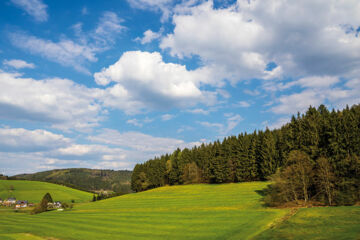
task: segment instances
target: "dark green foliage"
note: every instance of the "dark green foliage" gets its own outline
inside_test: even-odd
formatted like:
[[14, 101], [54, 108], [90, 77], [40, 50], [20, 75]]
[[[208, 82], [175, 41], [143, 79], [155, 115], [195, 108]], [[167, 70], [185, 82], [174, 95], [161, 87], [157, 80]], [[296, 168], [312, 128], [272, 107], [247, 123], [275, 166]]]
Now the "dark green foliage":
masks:
[[[279, 202], [298, 201], [318, 201], [331, 205], [335, 204], [339, 205], [352, 204], [360, 199], [360, 105], [345, 108], [341, 111], [329, 110], [322, 104], [319, 108], [310, 107], [305, 114], [292, 117], [290, 122], [278, 129], [273, 130], [257, 131], [251, 134], [243, 133], [237, 136], [225, 137], [222, 142], [218, 140], [213, 143], [205, 144], [190, 149], [176, 150], [171, 154], [167, 154], [135, 166], [132, 177], [131, 186], [134, 191], [141, 191], [166, 185], [188, 184], [195, 183], [218, 183], [252, 181], [268, 179], [270, 176], [281, 184], [271, 186], [270, 192], [275, 193], [272, 198]], [[309, 176], [304, 175], [304, 170]]]
[[62, 169], [40, 172], [32, 174], [25, 174], [19, 175], [12, 177], [19, 180], [23, 180], [42, 181], [63, 185], [84, 191], [94, 192], [95, 191], [105, 190], [112, 191], [120, 193], [127, 193], [131, 192], [130, 182], [131, 180], [132, 171], [122, 170], [118, 171], [110, 170], [93, 169], [77, 168], [73, 168], [71, 169]]
[[50, 193], [46, 193], [43, 198], [43, 200], [47, 201], [48, 203], [52, 203], [53, 201], [52, 197], [51, 197]]
[[46, 193], [43, 197], [39, 205], [35, 207], [32, 211], [32, 214], [36, 214], [44, 212], [48, 210], [48, 205], [49, 203], [53, 203], [53, 200], [50, 194], [51, 193]]
[[1, 174], [0, 175], [0, 180], [8, 180], [9, 177], [5, 175]]

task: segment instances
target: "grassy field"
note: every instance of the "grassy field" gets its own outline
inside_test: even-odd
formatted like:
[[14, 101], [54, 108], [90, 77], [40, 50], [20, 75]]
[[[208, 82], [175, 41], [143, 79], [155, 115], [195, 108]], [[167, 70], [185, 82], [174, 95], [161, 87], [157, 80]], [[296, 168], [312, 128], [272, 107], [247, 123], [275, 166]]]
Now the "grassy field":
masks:
[[92, 203], [78, 204], [72, 211], [62, 212], [49, 212], [36, 215], [30, 215], [3, 211], [0, 215], [0, 238], [16, 239], [16, 237], [26, 239], [23, 234], [30, 234], [29, 237], [54, 237], [60, 239], [180, 239], [242, 239], [254, 236], [267, 228], [274, 220], [282, 218], [289, 210], [277, 210], [263, 208], [260, 201], [261, 196], [254, 192], [265, 187], [267, 183], [251, 183], [212, 185], [196, 185], [164, 187], [141, 193], [127, 195]]
[[352, 206], [350, 207], [327, 207], [309, 208], [299, 209], [299, 211], [287, 221], [274, 228], [266, 230], [255, 239], [334, 239], [339, 240], [360, 239], [360, 207]]
[[[136, 194], [130, 194], [97, 202], [77, 204], [73, 210], [61, 212], [55, 211], [35, 215], [31, 215], [4, 210], [0, 214], [0, 239], [22, 239], [26, 240], [53, 239], [75, 239], [79, 240], [104, 239], [198, 239], [250, 239], [255, 238], [264, 239], [291, 238], [308, 239], [346, 239], [339, 236], [349, 231], [347, 239], [358, 239], [360, 231], [359, 226], [359, 207], [324, 208], [300, 209], [289, 221], [281, 222], [291, 211], [290, 209], [277, 209], [265, 208], [261, 203], [261, 197], [257, 192], [265, 187], [267, 183], [261, 182], [248, 183], [213, 185], [195, 185], [164, 187]], [[331, 227], [338, 228], [331, 230], [337, 233], [332, 237], [330, 232], [326, 232]], [[335, 218], [340, 215], [344, 218]], [[330, 216], [336, 217], [331, 220]], [[301, 232], [297, 233], [299, 228]], [[307, 216], [311, 216], [308, 220]]]
[[50, 193], [54, 201], [69, 202], [73, 200], [77, 203], [85, 202], [89, 202], [92, 198], [93, 194], [74, 189], [55, 184], [48, 183], [35, 181], [9, 180], [0, 180], [0, 198], [5, 199], [10, 197], [14, 197], [19, 200], [28, 200], [29, 202], [36, 203], [40, 202], [43, 196], [48, 192]]

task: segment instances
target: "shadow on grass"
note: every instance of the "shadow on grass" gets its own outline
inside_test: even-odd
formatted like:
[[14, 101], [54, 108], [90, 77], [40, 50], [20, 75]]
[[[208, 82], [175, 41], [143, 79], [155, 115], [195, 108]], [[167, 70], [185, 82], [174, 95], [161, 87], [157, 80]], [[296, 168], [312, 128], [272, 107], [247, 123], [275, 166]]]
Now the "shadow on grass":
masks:
[[261, 200], [261, 205], [264, 207], [270, 207], [270, 206], [265, 200], [266, 197], [270, 194], [270, 190], [269, 187], [265, 188], [260, 190], [255, 190], [256, 193], [261, 196], [260, 202]]

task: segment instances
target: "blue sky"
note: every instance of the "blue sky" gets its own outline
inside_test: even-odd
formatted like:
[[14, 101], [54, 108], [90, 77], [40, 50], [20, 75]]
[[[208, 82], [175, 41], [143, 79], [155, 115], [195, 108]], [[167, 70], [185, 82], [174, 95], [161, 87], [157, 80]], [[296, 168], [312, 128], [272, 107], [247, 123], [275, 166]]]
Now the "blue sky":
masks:
[[79, 167], [115, 169], [132, 169], [134, 165], [160, 154], [171, 152], [178, 147], [182, 148], [257, 129], [276, 128], [287, 122], [292, 114], [305, 111], [310, 106], [324, 104], [330, 108], [340, 108], [360, 102], [360, 14], [360, 3], [356, 0], [342, 1], [330, 0], [304, 1], [270, 0], [266, 1], [242, 0], [235, 1], [165, 0], [80, 1], [4, 0], [0, 4], [0, 172], [9, 175], [26, 172], [34, 172], [57, 168]]

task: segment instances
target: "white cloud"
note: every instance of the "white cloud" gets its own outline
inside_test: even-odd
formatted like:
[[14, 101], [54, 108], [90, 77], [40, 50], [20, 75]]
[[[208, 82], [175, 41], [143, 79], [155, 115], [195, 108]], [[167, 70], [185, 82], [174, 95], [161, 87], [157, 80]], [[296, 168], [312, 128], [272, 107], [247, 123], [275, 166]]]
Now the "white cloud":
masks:
[[92, 32], [92, 37], [98, 42], [97, 47], [102, 46], [106, 48], [111, 44], [113, 44], [117, 35], [126, 29], [121, 23], [124, 21], [120, 18], [119, 18], [117, 14], [113, 12], [108, 11], [103, 13], [95, 30], [93, 34]]
[[246, 89], [243, 91], [246, 95], [247, 94], [251, 96], [256, 96], [260, 95], [260, 92], [259, 91], [255, 89], [255, 90]]
[[175, 0], [127, 0], [131, 7], [145, 10], [158, 11], [162, 12], [162, 16], [161, 20], [164, 21], [168, 19], [171, 13], [171, 6], [174, 1]]
[[168, 121], [174, 118], [175, 116], [171, 114], [165, 114], [161, 116], [162, 121]]
[[65, 79], [51, 79], [37, 80], [30, 78], [25, 78], [17, 73], [7, 73], [0, 70], [0, 117], [4, 119], [27, 120], [41, 122], [50, 123], [52, 127], [63, 129], [72, 129], [85, 130], [97, 125], [101, 118], [102, 110], [101, 105], [96, 101], [97, 97], [101, 97], [104, 90], [88, 88], [82, 85], [77, 84], [72, 81]]
[[166, 153], [170, 153], [179, 147], [179, 148], [192, 147], [199, 144], [198, 142], [187, 143], [182, 140], [171, 138], [154, 137], [150, 135], [145, 134], [138, 132], [126, 132], [122, 133], [116, 130], [110, 129], [104, 129], [97, 135], [88, 137], [89, 140], [94, 142], [119, 146], [123, 148], [128, 148], [145, 153], [151, 153], [151, 155], [157, 155]]
[[157, 39], [161, 37], [163, 29], [162, 31], [162, 29], [158, 32], [153, 32], [152, 30], [148, 29], [149, 30], [145, 31], [142, 38], [138, 37], [134, 40], [137, 41], [138, 41], [142, 44], [144, 44], [152, 42], [152, 41]]
[[281, 86], [278, 88], [289, 88], [290, 86], [299, 85], [305, 89], [299, 92], [291, 93], [282, 95], [274, 102], [276, 105], [270, 108], [271, 111], [277, 114], [295, 114], [298, 112], [304, 112], [310, 105], [315, 107], [325, 103], [337, 108], [344, 108], [346, 104], [350, 105], [359, 103], [360, 101], [359, 93], [360, 89], [360, 81], [356, 78], [349, 80], [342, 86], [338, 87], [333, 86], [341, 81], [336, 77], [330, 77], [326, 76], [324, 77], [310, 77], [291, 82], [285, 86]]
[[62, 36], [59, 41], [55, 41], [44, 39], [19, 31], [9, 33], [8, 35], [12, 44], [17, 47], [36, 55], [40, 55], [50, 61], [58, 63], [64, 66], [71, 67], [78, 71], [86, 74], [90, 74], [89, 70], [86, 67], [87, 64], [98, 60], [96, 56], [97, 53], [107, 50], [115, 43], [116, 37], [126, 28], [121, 25], [122, 20], [118, 17], [116, 13], [110, 12], [103, 12], [95, 29], [88, 32], [83, 32], [81, 22], [72, 26], [78, 39], [74, 40]]
[[228, 133], [234, 129], [243, 119], [239, 114], [235, 114], [237, 115], [230, 116], [227, 120], [227, 126], [225, 130], [225, 133]]
[[270, 124], [267, 121], [262, 124], [264, 125], [271, 130], [275, 129], [279, 129], [280, 128], [284, 125], [290, 122], [290, 118], [288, 117], [283, 117], [278, 119], [274, 122]]
[[48, 169], [76, 167], [97, 168], [126, 169], [132, 169], [136, 163], [142, 162], [159, 155], [172, 152], [177, 148], [190, 148], [201, 143], [199, 142], [191, 142], [189, 143], [179, 139], [156, 137], [138, 132], [121, 132], [111, 129], [104, 129], [98, 130], [98, 135], [89, 136], [87, 139], [95, 144], [77, 144], [74, 139], [70, 139], [60, 134], [56, 134], [43, 129], [30, 130], [19, 128], [0, 128], [0, 173], [15, 174], [26, 172], [34, 172]]
[[30, 15], [35, 18], [36, 21], [43, 22], [48, 20], [48, 15], [46, 9], [47, 11], [47, 5], [42, 2], [42, 0], [11, 0], [11, 2], [20, 8], [21, 8]]
[[247, 108], [248, 106], [249, 108], [251, 104], [249, 102], [245, 101], [239, 101], [239, 102], [235, 104], [235, 106]]
[[72, 158], [83, 159], [85, 158], [96, 159], [96, 158], [108, 161], [121, 161], [127, 158], [127, 151], [123, 149], [119, 148], [111, 148], [107, 146], [102, 145], [86, 144], [74, 144], [64, 148], [60, 148], [50, 154], [59, 158]]
[[0, 151], [9, 152], [9, 151], [30, 152], [36, 152], [42, 150], [47, 150], [52, 149], [63, 146], [69, 145], [70, 139], [66, 138], [62, 135], [53, 133], [45, 130], [39, 129], [33, 130], [29, 130], [22, 128], [0, 128]]
[[89, 71], [83, 66], [85, 62], [89, 61], [92, 62], [98, 61], [95, 55], [96, 49], [90, 47], [85, 45], [78, 44], [71, 40], [67, 39], [62, 39], [58, 42], [54, 42], [49, 40], [46, 40], [20, 32], [14, 32], [9, 35], [11, 41], [13, 45], [30, 52], [33, 54], [39, 55], [49, 60], [54, 62], [59, 63], [64, 66], [69, 66], [73, 67], [78, 71], [89, 74]]
[[147, 117], [143, 118], [145, 119], [137, 119], [135, 118], [127, 120], [127, 123], [130, 124], [135, 125], [133, 126], [141, 127], [145, 124], [150, 123], [154, 121], [155, 120]]
[[15, 69], [30, 68], [32, 69], [36, 67], [35, 66], [33, 63], [28, 63], [25, 61], [17, 59], [14, 59], [10, 60], [4, 60], [3, 63], [5, 65], [15, 68]]
[[[228, 7], [215, 9], [211, 1], [186, 8], [182, 8], [173, 16], [174, 31], [161, 40], [161, 48], [168, 49], [173, 56], [184, 57], [198, 55], [205, 66], [211, 65], [223, 73], [224, 77], [234, 82], [245, 79], [259, 78], [266, 79], [288, 77], [329, 76], [342, 76], [351, 78], [359, 75], [360, 63], [360, 40], [356, 31], [360, 21], [360, 2], [356, 0], [343, 1], [329, 0], [312, 1], [308, 0], [302, 1], [279, 0], [259, 1], [238, 0], [237, 3]], [[269, 62], [275, 62], [277, 66], [270, 70], [266, 70]]]
[[286, 84], [279, 83], [277, 87], [274, 88], [281, 90], [286, 89], [287, 89], [294, 86], [300, 86], [304, 88], [327, 88], [341, 81], [338, 77], [330, 76], [310, 76], [312, 77], [308, 77], [302, 78], [298, 80], [292, 81]]
[[142, 127], [143, 126], [143, 122], [142, 124], [138, 119], [130, 119], [125, 123], [131, 124], [137, 127]]
[[230, 133], [243, 119], [239, 114], [235, 114], [231, 113], [229, 114], [225, 114], [226, 120], [226, 124], [221, 123], [217, 123], [203, 122], [198, 122], [200, 125], [211, 128], [217, 128], [220, 135], [226, 135]]
[[260, 77], [265, 76], [266, 61], [265, 57], [256, 51], [260, 50], [253, 47], [265, 36], [265, 29], [255, 21], [251, 21], [237, 12], [233, 8], [225, 9], [213, 9], [212, 2], [207, 2], [197, 6], [193, 7], [185, 14], [181, 14], [173, 16], [173, 21], [175, 25], [174, 34], [169, 34], [163, 39], [160, 46], [164, 49], [169, 49], [172, 55], [180, 57], [198, 55], [205, 64], [213, 64], [217, 70], [222, 72], [223, 77], [235, 81], [240, 77], [247, 78]]
[[187, 110], [187, 112], [195, 114], [199, 114], [208, 115], [210, 112], [210, 110], [205, 110], [200, 108], [196, 108], [196, 109]]
[[145, 109], [168, 109], [172, 107], [190, 107], [200, 103], [212, 105], [216, 102], [216, 92], [204, 91], [200, 89], [201, 85], [211, 81], [212, 77], [211, 72], [206, 68], [201, 68], [191, 71], [187, 70], [185, 66], [171, 63], [165, 63], [158, 52], [148, 53], [150, 52], [133, 51], [131, 52], [125, 52], [116, 63], [104, 69], [100, 72], [94, 74], [95, 81], [101, 85], [107, 85], [111, 82], [117, 83], [110, 90], [112, 95], [105, 100], [105, 104], [115, 108], [121, 109], [128, 113], [135, 113]]
[[271, 111], [278, 114], [289, 114], [293, 113], [294, 114], [299, 111], [300, 112], [304, 112], [310, 105], [315, 106], [317, 106], [324, 102], [325, 98], [325, 95], [312, 90], [307, 90], [300, 93], [297, 93], [289, 95], [285, 95], [281, 96], [278, 100], [279, 104], [278, 105], [271, 108]]

